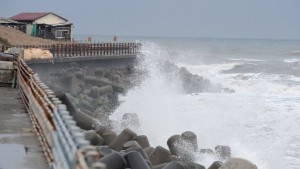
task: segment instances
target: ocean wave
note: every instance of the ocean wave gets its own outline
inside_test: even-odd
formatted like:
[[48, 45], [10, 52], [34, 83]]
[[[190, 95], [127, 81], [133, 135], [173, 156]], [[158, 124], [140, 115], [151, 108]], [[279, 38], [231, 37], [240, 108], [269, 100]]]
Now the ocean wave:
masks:
[[290, 51], [289, 54], [292, 55], [299, 55], [300, 57], [300, 50], [295, 50], [297, 51]]
[[200, 74], [207, 77], [208, 76], [209, 76], [221, 73], [223, 71], [230, 70], [240, 65], [244, 65], [245, 64], [238, 62], [234, 62], [236, 63], [226, 63], [212, 64], [208, 64], [192, 65], [181, 63], [177, 63], [177, 66], [182, 67], [186, 67], [191, 73]]
[[289, 63], [299, 63], [300, 62], [300, 58], [291, 58], [289, 59], [285, 59], [284, 62]]
[[267, 60], [254, 59], [244, 58], [229, 58], [229, 60], [236, 61], [244, 61], [257, 62], [262, 62]]

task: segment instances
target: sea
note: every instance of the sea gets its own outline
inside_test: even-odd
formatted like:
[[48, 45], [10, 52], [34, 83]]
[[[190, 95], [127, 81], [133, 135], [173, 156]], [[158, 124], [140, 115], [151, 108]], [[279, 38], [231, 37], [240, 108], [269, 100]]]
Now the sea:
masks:
[[[260, 169], [300, 169], [300, 40], [237, 39], [223, 38], [173, 38], [151, 37], [125, 37], [120, 36], [117, 41], [134, 41], [142, 44], [136, 68], [145, 70], [149, 72], [143, 79], [140, 85], [133, 88], [120, 97], [121, 104], [110, 117], [113, 120], [119, 121], [124, 113], [134, 113], [138, 114], [140, 125], [134, 129], [139, 134], [146, 134], [152, 147], [160, 145], [167, 148], [167, 139], [174, 134], [180, 134], [185, 131], [193, 131], [197, 136], [199, 149], [214, 149], [216, 145], [227, 145], [231, 147], [232, 156], [247, 159], [256, 165]], [[166, 78], [164, 73], [159, 69], [161, 61], [169, 61], [180, 67], [184, 67], [190, 72], [209, 80], [213, 84], [219, 84], [223, 87], [234, 89], [233, 93], [215, 93], [210, 92], [194, 93], [183, 93], [180, 78], [172, 77], [175, 79]], [[207, 167], [217, 159], [213, 156], [197, 156], [194, 161]], [[95, 42], [111, 42], [114, 37], [90, 35]], [[75, 37], [83, 41], [87, 34]]]

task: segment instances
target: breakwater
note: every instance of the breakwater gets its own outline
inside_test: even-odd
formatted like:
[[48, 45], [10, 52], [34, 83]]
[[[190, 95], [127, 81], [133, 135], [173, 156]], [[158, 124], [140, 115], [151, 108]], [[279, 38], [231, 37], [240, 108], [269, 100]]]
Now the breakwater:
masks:
[[[221, 158], [228, 159], [230, 156], [230, 148], [227, 146], [217, 146], [215, 150], [201, 150], [197, 149], [197, 137], [192, 131], [187, 131], [181, 134], [170, 137], [168, 141], [168, 146], [170, 150], [160, 146], [155, 147], [151, 147], [147, 137], [143, 135], [138, 135], [132, 130], [127, 128], [134, 124], [134, 125], [138, 125], [138, 114], [128, 114], [124, 115], [122, 123], [125, 128], [120, 134], [116, 133], [111, 126], [111, 123], [106, 124], [94, 120], [93, 116], [89, 116], [87, 112], [82, 112], [74, 105], [74, 101], [67, 95], [53, 92], [39, 80], [39, 78], [35, 75], [33, 79], [38, 83], [35, 85], [34, 81], [28, 81], [28, 83], [32, 88], [33, 93], [35, 86], [40, 85], [47, 95], [46, 98], [49, 97], [57, 104], [60, 102], [54, 97], [58, 97], [66, 107], [60, 106], [63, 117], [63, 121], [67, 121], [69, 125], [74, 124], [66, 115], [67, 110], [72, 115], [78, 115], [73, 117], [77, 125], [82, 124], [78, 121], [88, 117], [83, 121], [88, 127], [86, 128], [80, 125], [83, 130], [80, 130], [80, 135], [84, 134], [85, 138], [96, 147], [90, 147], [86, 146], [81, 156], [74, 158], [82, 162], [83, 158], [77, 158], [84, 156], [87, 164], [85, 164], [94, 168], [105, 168], [103, 164], [105, 164], [107, 168], [165, 168], [201, 168], [205, 167], [192, 161], [194, 153], [205, 154], [216, 154]], [[96, 95], [96, 100], [98, 96], [108, 95], [114, 92], [109, 86], [109, 92], [101, 93], [100, 88], [104, 86], [96, 86], [104, 84], [100, 77], [105, 77], [104, 71], [100, 69], [91, 71], [86, 74], [81, 74], [87, 70], [81, 69], [77, 64], [72, 64], [66, 80], [70, 80], [72, 86], [72, 79], [83, 79], [85, 84], [79, 91], [87, 86], [91, 83], [97, 87], [91, 86], [87, 95], [91, 96]], [[239, 159], [230, 159], [231, 163], [242, 164], [251, 167], [256, 167], [249, 162]], [[230, 163], [223, 164], [219, 162], [215, 162], [210, 168], [229, 167]], [[204, 80], [191, 75], [185, 78], [192, 77], [200, 83]], [[53, 76], [64, 76], [66, 72], [57, 73]], [[50, 146], [49, 150], [55, 150], [55, 146], [48, 140], [53, 147]], [[23, 64], [24, 66], [19, 68], [27, 70], [29, 68]], [[72, 160], [68, 161], [71, 165], [75, 165]], [[64, 146], [60, 148], [64, 151], [67, 150]], [[79, 94], [75, 89], [73, 95]], [[105, 81], [105, 85], [111, 82], [111, 81]], [[58, 161], [54, 159], [52, 162], [57, 163]], [[88, 74], [93, 75], [92, 77], [87, 77]], [[65, 134], [61, 134], [60, 136], [68, 135], [67, 133]], [[28, 77], [24, 72], [22, 75]], [[67, 126], [67, 128], [72, 128], [72, 126]], [[209, 85], [207, 80], [205, 84]], [[100, 117], [101, 120], [106, 118]], [[22, 62], [18, 62], [20, 66]], [[95, 79], [98, 75], [99, 79]], [[36, 97], [36, 99], [40, 99], [40, 97]], [[29, 71], [34, 74], [32, 70]], [[24, 96], [30, 95], [29, 93]], [[46, 107], [45, 110], [49, 111]], [[38, 110], [39, 111], [43, 112], [43, 110]], [[75, 70], [81, 70], [78, 72]], [[70, 74], [74, 72], [74, 75]], [[98, 161], [98, 163], [92, 163]], [[67, 166], [71, 168], [73, 166]], [[38, 93], [33, 94], [37, 95]]]

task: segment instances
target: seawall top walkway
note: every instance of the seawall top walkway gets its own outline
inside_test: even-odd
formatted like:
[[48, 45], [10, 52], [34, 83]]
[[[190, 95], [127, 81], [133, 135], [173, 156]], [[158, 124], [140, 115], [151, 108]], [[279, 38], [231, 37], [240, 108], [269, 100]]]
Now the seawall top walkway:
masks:
[[0, 169], [13, 169], [17, 168], [28, 169], [48, 169], [49, 167], [44, 156], [43, 150], [41, 146], [37, 136], [35, 133], [28, 113], [27, 113], [21, 98], [18, 88], [0, 87]]

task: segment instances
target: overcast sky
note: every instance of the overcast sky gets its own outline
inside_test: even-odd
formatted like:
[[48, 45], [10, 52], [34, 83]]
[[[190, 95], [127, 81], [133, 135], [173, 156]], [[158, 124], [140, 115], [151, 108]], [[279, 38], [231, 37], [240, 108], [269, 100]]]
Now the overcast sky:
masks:
[[0, 17], [10, 17], [21, 12], [53, 12], [67, 19], [74, 24], [75, 34], [123, 35], [178, 37], [219, 37], [244, 38], [300, 39], [300, 0], [85, 0], [1, 0], [0, 5]]

